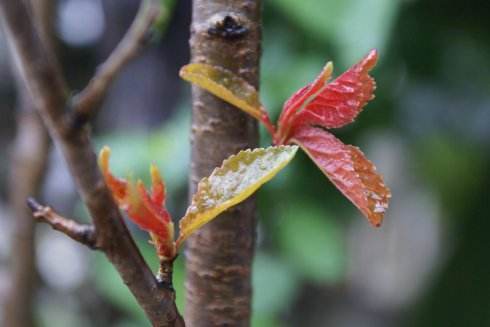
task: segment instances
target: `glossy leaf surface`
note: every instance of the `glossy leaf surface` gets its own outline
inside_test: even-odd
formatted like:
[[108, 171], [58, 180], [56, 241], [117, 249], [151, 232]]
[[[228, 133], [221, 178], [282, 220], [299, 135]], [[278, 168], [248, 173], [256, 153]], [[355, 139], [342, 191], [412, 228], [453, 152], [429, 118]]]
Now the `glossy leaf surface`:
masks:
[[376, 50], [372, 50], [368, 55], [332, 82], [328, 83], [326, 78], [325, 69], [314, 82], [299, 91], [288, 100], [285, 104], [283, 114], [280, 119], [280, 132], [283, 140], [287, 141], [291, 130], [298, 126], [307, 125], [318, 125], [327, 128], [336, 128], [341, 127], [352, 122], [366, 104], [370, 100], [374, 97], [373, 93], [375, 89], [375, 80], [367, 74], [375, 66], [377, 59], [377, 54]]
[[180, 234], [177, 243], [179, 245], [192, 233], [197, 229], [208, 222], [227, 209], [241, 202], [250, 196], [262, 185], [274, 177], [281, 169], [285, 167], [294, 156], [298, 148], [297, 146], [272, 146], [272, 147], [241, 151], [237, 154], [230, 157], [224, 161], [221, 167], [215, 169], [210, 176], [202, 179], [198, 184], [196, 194], [193, 196], [191, 204], [187, 210], [186, 215], [180, 220]]
[[201, 87], [214, 95], [241, 109], [257, 119], [262, 120], [267, 114], [264, 110], [260, 102], [257, 90], [245, 80], [230, 71], [223, 68], [200, 63], [192, 63], [181, 68], [180, 75], [183, 79]]
[[385, 185], [382, 178], [376, 171], [375, 167], [364, 155], [358, 148], [343, 143], [328, 132], [317, 127], [305, 126], [297, 128], [291, 142], [298, 144], [309, 156], [322, 171], [332, 182], [363, 214], [369, 221], [373, 225], [377, 227], [381, 225], [391, 195], [390, 191]]
[[149, 193], [141, 180], [139, 180], [135, 183], [130, 180], [128, 181], [113, 176], [109, 168], [110, 148], [104, 147], [101, 151], [99, 157], [99, 164], [106, 182], [120, 208], [126, 211], [130, 219], [142, 229], [148, 231], [152, 238], [158, 254], [162, 259], [172, 259], [175, 255], [174, 232], [174, 228], [169, 214], [165, 207], [165, 186], [156, 165], [151, 165], [150, 172], [151, 172], [152, 188]]
[[279, 124], [281, 131], [288, 125], [292, 118], [304, 105], [307, 101], [313, 97], [320, 91], [324, 88], [331, 75], [333, 71], [333, 62], [328, 62], [323, 69], [319, 76], [311, 83], [305, 86], [292, 95], [285, 103], [279, 119]]

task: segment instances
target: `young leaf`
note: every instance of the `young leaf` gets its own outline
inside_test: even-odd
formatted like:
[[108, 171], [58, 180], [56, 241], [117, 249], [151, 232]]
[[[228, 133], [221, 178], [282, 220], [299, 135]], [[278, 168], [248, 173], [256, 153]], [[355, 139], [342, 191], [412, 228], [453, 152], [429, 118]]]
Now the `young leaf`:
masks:
[[101, 150], [99, 157], [99, 164], [106, 182], [120, 208], [126, 211], [130, 219], [142, 229], [148, 231], [153, 241], [159, 257], [164, 260], [170, 260], [174, 258], [176, 252], [174, 240], [174, 228], [169, 214], [165, 207], [165, 187], [158, 170], [155, 165], [151, 165], [152, 190], [151, 194], [147, 191], [141, 179], [135, 183], [117, 178], [110, 172], [109, 166], [110, 150], [107, 146]]
[[181, 68], [180, 75], [183, 79], [192, 83], [204, 89], [227, 102], [239, 108], [263, 123], [273, 135], [274, 128], [270, 121], [267, 113], [260, 102], [257, 90], [245, 80], [232, 72], [223, 68], [201, 63], [192, 63]]
[[181, 71], [181, 77], [204, 88], [222, 99], [235, 105], [263, 122], [273, 137], [273, 143], [279, 145], [296, 143], [302, 147], [340, 191], [355, 204], [374, 226], [381, 224], [391, 194], [373, 165], [358, 148], [343, 144], [332, 135], [322, 129], [337, 128], [352, 122], [370, 99], [374, 98], [375, 80], [368, 73], [377, 63], [377, 50], [372, 50], [368, 55], [332, 82], [328, 83], [333, 70], [333, 65], [330, 61], [315, 80], [295, 93], [285, 104], [279, 120], [277, 132], [259, 102], [257, 92], [245, 81], [226, 70], [202, 64], [192, 64], [184, 67]]
[[377, 59], [377, 54], [376, 50], [372, 50], [368, 55], [332, 82], [328, 83], [325, 77], [325, 69], [315, 81], [301, 90], [286, 102], [283, 113], [280, 118], [279, 125], [281, 138], [286, 144], [291, 132], [296, 126], [307, 125], [318, 125], [327, 128], [338, 128], [352, 122], [366, 104], [370, 100], [374, 97], [373, 93], [375, 89], [375, 80], [367, 74], [375, 66]]
[[107, 185], [111, 191], [114, 198], [120, 206], [124, 200], [127, 196], [128, 188], [128, 183], [124, 180], [118, 178], [112, 175], [109, 168], [109, 162], [111, 150], [106, 146], [102, 148], [99, 154], [98, 161], [99, 166], [102, 172], [104, 178]]
[[180, 75], [183, 79], [201, 87], [216, 96], [234, 105], [243, 110], [259, 120], [262, 115], [266, 114], [260, 102], [258, 93], [255, 88], [246, 81], [233, 73], [223, 68], [201, 63], [192, 63], [181, 68]]
[[364, 155], [358, 148], [343, 143], [328, 132], [317, 127], [307, 126], [303, 126], [296, 129], [291, 141], [299, 145], [331, 181], [366, 217], [373, 226], [380, 227], [391, 196], [390, 190], [386, 187], [381, 176], [376, 171], [375, 167]]
[[178, 246], [197, 229], [210, 221], [222, 212], [231, 207], [243, 201], [251, 195], [262, 185], [274, 177], [281, 169], [285, 167], [294, 156], [298, 148], [297, 146], [272, 146], [267, 148], [260, 148], [252, 150], [241, 151], [237, 154], [231, 156], [223, 162], [222, 166], [215, 169], [209, 177], [205, 177], [199, 182], [196, 194], [192, 197], [192, 202], [185, 215], [180, 222], [180, 234], [176, 244]]
[[298, 110], [300, 110], [307, 100], [319, 92], [325, 86], [327, 82], [330, 78], [333, 71], [333, 62], [328, 62], [325, 66], [322, 71], [316, 79], [311, 83], [305, 86], [292, 95], [285, 103], [279, 119], [279, 126], [287, 126], [286, 122], [290, 120], [292, 116], [294, 116]]

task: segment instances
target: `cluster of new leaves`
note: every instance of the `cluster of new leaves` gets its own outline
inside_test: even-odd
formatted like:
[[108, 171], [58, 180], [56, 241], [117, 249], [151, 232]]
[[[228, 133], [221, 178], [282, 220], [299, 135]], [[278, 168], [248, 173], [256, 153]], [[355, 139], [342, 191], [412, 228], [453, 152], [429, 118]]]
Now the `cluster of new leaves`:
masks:
[[172, 261], [175, 257], [180, 245], [196, 230], [213, 219], [227, 209], [243, 201], [256, 191], [259, 187], [271, 179], [290, 162], [297, 150], [297, 146], [282, 145], [243, 151], [231, 156], [224, 161], [221, 167], [216, 168], [209, 177], [203, 178], [198, 184], [197, 190], [185, 215], [180, 220], [179, 226], [180, 230], [176, 241], [174, 237], [174, 226], [171, 218], [165, 206], [165, 185], [155, 164], [150, 167], [152, 186], [151, 191], [148, 191], [141, 180], [135, 182], [118, 178], [112, 175], [109, 168], [110, 149], [106, 146], [100, 151], [99, 162], [105, 180], [120, 208], [126, 211], [129, 218], [142, 229], [149, 232], [160, 260], [165, 261]]
[[285, 103], [276, 128], [271, 122], [266, 111], [260, 102], [258, 92], [242, 78], [223, 68], [200, 63], [195, 63], [184, 66], [180, 73], [182, 78], [205, 89], [216, 96], [234, 105], [263, 123], [272, 136], [275, 145], [296, 144], [300, 146], [331, 181], [367, 218], [375, 226], [380, 226], [391, 195], [382, 178], [376, 171], [375, 167], [357, 147], [344, 144], [327, 130], [341, 127], [352, 122], [366, 104], [374, 97], [375, 81], [368, 73], [377, 63], [377, 50], [372, 50], [368, 55], [337, 78], [329, 83], [334, 66], [330, 61], [315, 80], [298, 91]]

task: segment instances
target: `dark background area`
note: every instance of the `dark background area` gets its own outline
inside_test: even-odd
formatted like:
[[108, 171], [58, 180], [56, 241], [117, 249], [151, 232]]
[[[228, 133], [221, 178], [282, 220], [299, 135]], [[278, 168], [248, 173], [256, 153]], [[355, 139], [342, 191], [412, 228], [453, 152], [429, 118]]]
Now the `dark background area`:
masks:
[[[373, 48], [378, 48], [380, 59], [373, 73], [378, 85], [375, 98], [353, 124], [333, 132], [346, 143], [358, 145], [377, 166], [392, 190], [393, 198], [382, 229], [373, 229], [302, 152], [278, 177], [258, 192], [259, 216], [257, 255], [254, 265], [254, 326], [490, 326], [490, 221], [489, 216], [490, 150], [490, 5], [487, 1], [357, 0], [264, 0], [261, 98], [273, 117], [277, 117], [284, 101], [295, 91], [314, 78], [328, 60], [334, 61], [336, 77]], [[112, 149], [114, 171], [121, 176], [131, 175], [149, 179], [148, 165], [154, 161], [160, 168], [168, 186], [168, 207], [176, 219], [182, 216], [187, 203], [187, 170], [189, 165], [190, 87], [178, 78], [178, 69], [189, 61], [188, 44], [191, 1], [177, 1], [164, 37], [126, 68], [113, 87], [96, 121], [94, 132], [97, 150], [107, 143]], [[36, 243], [40, 290], [36, 297], [36, 318], [42, 326], [148, 326], [141, 310], [105, 258], [82, 247], [45, 226], [38, 226]], [[73, 90], [82, 89], [99, 62], [105, 59], [130, 24], [139, 2], [130, 0], [59, 0], [56, 21], [60, 60]], [[8, 283], [8, 256], [17, 254], [9, 245], [13, 218], [7, 205], [9, 160], [16, 129], [16, 91], [5, 39], [0, 37], [0, 302]], [[41, 199], [69, 217], [87, 218], [59, 153], [52, 151]], [[130, 226], [144, 254], [156, 269], [156, 260], [146, 234]], [[177, 263], [175, 281], [178, 303], [182, 309], [184, 269], [181, 255]], [[271, 142], [263, 129], [262, 146]]]

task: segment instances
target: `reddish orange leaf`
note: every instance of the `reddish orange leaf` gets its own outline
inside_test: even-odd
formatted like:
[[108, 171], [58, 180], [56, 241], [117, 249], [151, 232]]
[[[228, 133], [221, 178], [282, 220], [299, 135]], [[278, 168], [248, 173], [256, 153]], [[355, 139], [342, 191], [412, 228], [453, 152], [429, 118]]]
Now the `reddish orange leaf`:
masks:
[[328, 62], [323, 69], [319, 76], [311, 83], [307, 85], [299, 90], [288, 99], [285, 103], [279, 119], [278, 124], [280, 126], [286, 127], [293, 116], [301, 109], [303, 104], [310, 98], [316, 94], [323, 89], [327, 82], [330, 78], [333, 71], [333, 62]]
[[279, 123], [279, 133], [283, 142], [287, 142], [287, 140], [296, 126], [305, 125], [318, 125], [327, 128], [338, 128], [352, 122], [366, 104], [370, 100], [374, 97], [373, 93], [375, 89], [375, 80], [367, 74], [375, 66], [377, 59], [377, 54], [376, 50], [372, 50], [368, 55], [332, 82], [326, 83], [329, 75], [324, 72], [328, 69], [325, 68], [317, 79], [312, 83], [299, 91], [288, 100], [285, 105]]
[[116, 202], [119, 204], [126, 198], [127, 194], [128, 183], [126, 181], [113, 176], [109, 169], [110, 148], [104, 147], [100, 152], [98, 159], [98, 162], [106, 183], [110, 189]]
[[165, 187], [158, 170], [155, 165], [151, 165], [152, 189], [151, 195], [146, 189], [141, 179], [135, 183], [114, 177], [110, 171], [109, 166], [110, 148], [104, 147], [101, 151], [99, 157], [99, 163], [105, 180], [120, 208], [126, 211], [130, 219], [142, 229], [148, 231], [152, 238], [158, 254], [161, 259], [174, 259], [176, 251], [174, 240], [174, 227], [169, 214], [165, 207]]
[[157, 205], [163, 206], [164, 204], [165, 199], [166, 195], [165, 190], [165, 186], [161, 177], [158, 168], [153, 163], [150, 168], [151, 177], [152, 183], [152, 202], [156, 204], [155, 205], [159, 206]]
[[321, 128], [309, 126], [302, 126], [295, 129], [291, 142], [298, 144], [308, 155], [330, 180], [366, 217], [373, 226], [380, 227], [391, 196], [390, 190], [386, 187], [381, 176], [376, 171], [375, 167], [364, 155], [358, 148], [344, 144], [334, 136]]

